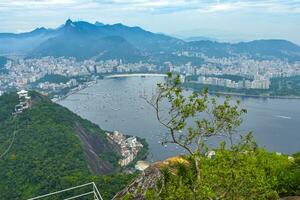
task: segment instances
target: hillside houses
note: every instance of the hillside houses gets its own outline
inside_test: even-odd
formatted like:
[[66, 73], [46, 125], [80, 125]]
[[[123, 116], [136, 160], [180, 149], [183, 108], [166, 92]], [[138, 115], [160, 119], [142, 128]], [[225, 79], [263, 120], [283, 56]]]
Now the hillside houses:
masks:
[[18, 92], [17, 93], [19, 97], [19, 104], [15, 105], [15, 112], [12, 114], [15, 114], [22, 113], [22, 112], [30, 107], [30, 102], [31, 98], [28, 93], [28, 91], [24, 90], [22, 90]]
[[107, 133], [107, 136], [112, 140], [119, 145], [121, 151], [122, 159], [119, 160], [119, 164], [122, 166], [126, 166], [127, 165], [134, 160], [138, 153], [143, 147], [143, 145], [138, 141], [136, 137], [127, 137], [121, 133], [117, 131], [112, 132], [114, 133]]

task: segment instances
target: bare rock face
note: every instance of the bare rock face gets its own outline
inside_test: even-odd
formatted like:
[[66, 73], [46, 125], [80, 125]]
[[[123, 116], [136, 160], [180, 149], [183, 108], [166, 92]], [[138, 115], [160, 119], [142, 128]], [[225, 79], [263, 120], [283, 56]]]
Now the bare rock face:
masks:
[[86, 160], [89, 168], [93, 174], [106, 174], [111, 173], [115, 171], [115, 167], [110, 163], [100, 158], [101, 153], [110, 151], [110, 149], [114, 149], [116, 154], [117, 153], [118, 153], [117, 149], [117, 145], [115, 145], [112, 141], [108, 140], [109, 141], [103, 141], [98, 135], [94, 134], [90, 134], [83, 128], [81, 124], [77, 122], [76, 124], [75, 122], [75, 131], [77, 134], [78, 138], [79, 138], [84, 151]]
[[162, 174], [158, 168], [154, 166], [150, 166], [139, 176], [130, 184], [124, 189], [117, 194], [116, 195], [113, 199], [114, 200], [120, 200], [129, 193], [132, 197], [135, 200], [144, 200], [145, 198], [144, 199], [145, 194], [148, 189], [152, 189], [159, 192], [159, 188], [157, 188], [157, 182], [162, 179]]

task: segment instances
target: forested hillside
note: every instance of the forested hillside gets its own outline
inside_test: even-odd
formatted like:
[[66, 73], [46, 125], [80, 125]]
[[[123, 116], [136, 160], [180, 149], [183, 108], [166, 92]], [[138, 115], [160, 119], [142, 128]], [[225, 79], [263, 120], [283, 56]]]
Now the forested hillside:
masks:
[[[32, 107], [15, 117], [11, 115], [15, 106], [18, 102], [18, 96], [14, 93], [6, 94], [0, 97], [0, 155], [5, 151], [11, 142], [15, 130], [15, 138], [11, 148], [0, 160], [0, 200], [17, 199], [24, 199], [89, 182], [94, 181], [98, 184], [100, 190], [104, 197], [109, 198], [122, 187], [123, 187], [132, 176], [118, 174], [117, 160], [119, 159], [119, 154], [115, 144], [107, 140], [105, 133], [97, 126], [88, 121], [81, 118], [67, 109], [59, 105], [53, 103], [47, 98], [37, 93], [32, 92]], [[108, 175], [112, 173], [113, 171], [115, 175]]]

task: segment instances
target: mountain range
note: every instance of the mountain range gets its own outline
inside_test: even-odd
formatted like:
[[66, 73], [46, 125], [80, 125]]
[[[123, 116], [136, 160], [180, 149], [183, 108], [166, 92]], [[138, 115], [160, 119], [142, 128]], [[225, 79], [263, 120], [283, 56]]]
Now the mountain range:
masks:
[[63, 57], [74, 57], [79, 60], [90, 59], [102, 60], [113, 59], [122, 59], [126, 62], [130, 62], [143, 61], [161, 63], [168, 61], [172, 61], [182, 63], [190, 60], [196, 64], [195, 60], [200, 59], [192, 56], [177, 56], [175, 52], [187, 51], [193, 53], [200, 53], [212, 57], [245, 56], [256, 59], [285, 59], [292, 62], [296, 61], [300, 61], [300, 47], [294, 43], [284, 40], [258, 40], [249, 42], [231, 43], [224, 43], [197, 38], [200, 40], [186, 41], [173, 37], [162, 34], [153, 33], [145, 30], [139, 27], [131, 27], [121, 24], [116, 24], [110, 25], [97, 22], [93, 24], [83, 21], [78, 21], [74, 22], [69, 19], [62, 25], [55, 29], [38, 28], [30, 32], [17, 34], [9, 33], [0, 33], [0, 55], [23, 55], [27, 57], [41, 57], [46, 56]]

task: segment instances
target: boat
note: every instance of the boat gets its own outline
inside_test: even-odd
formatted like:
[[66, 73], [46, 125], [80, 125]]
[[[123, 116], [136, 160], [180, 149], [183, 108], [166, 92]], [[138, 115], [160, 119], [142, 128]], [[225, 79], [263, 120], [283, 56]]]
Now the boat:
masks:
[[292, 119], [292, 118], [288, 116], [276, 115], [275, 116], [275, 117], [285, 119]]

